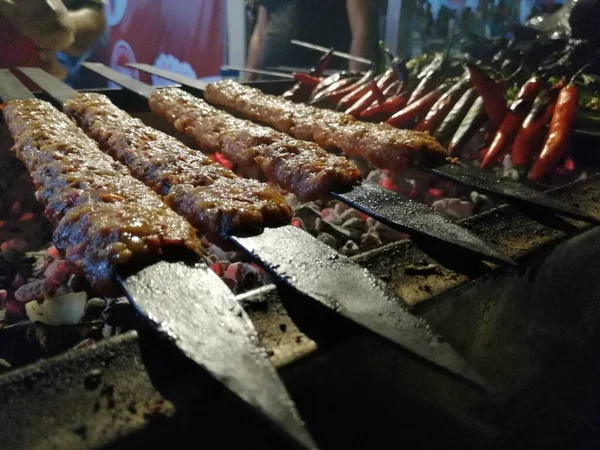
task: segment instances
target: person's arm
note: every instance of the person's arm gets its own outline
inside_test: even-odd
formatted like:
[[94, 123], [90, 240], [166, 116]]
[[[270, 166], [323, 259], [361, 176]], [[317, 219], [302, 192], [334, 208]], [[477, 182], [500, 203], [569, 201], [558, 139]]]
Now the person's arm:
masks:
[[64, 50], [68, 55], [78, 55], [83, 53], [88, 50], [103, 33], [107, 24], [103, 8], [85, 7], [77, 10], [72, 10], [68, 12], [69, 19], [74, 29], [74, 42], [70, 47]]
[[[246, 67], [252, 69], [257, 69], [259, 66], [263, 43], [267, 28], [268, 22], [268, 13], [266, 9], [262, 4], [259, 7], [257, 21], [250, 40]], [[250, 81], [256, 79], [256, 74], [246, 73], [244, 77], [245, 80]]]
[[[349, 53], [355, 56], [368, 58], [373, 55], [370, 55], [372, 35], [372, 29], [370, 17], [369, 4], [369, 0], [347, 0], [347, 11], [352, 37], [351, 45]], [[359, 71], [365, 68], [364, 64], [354, 61], [349, 61], [349, 69], [352, 71]]]

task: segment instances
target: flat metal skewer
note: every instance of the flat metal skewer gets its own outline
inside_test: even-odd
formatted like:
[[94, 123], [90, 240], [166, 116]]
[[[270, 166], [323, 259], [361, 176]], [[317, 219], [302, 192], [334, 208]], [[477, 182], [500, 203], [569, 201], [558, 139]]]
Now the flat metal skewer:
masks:
[[[569, 204], [557, 200], [524, 184], [500, 179], [488, 172], [461, 164], [448, 164], [436, 167], [415, 166], [419, 169], [449, 180], [498, 197], [518, 207], [528, 207], [595, 224], [600, 223], [600, 219], [594, 217]], [[167, 71], [162, 71], [163, 77], [179, 83], [184, 86], [201, 91], [206, 90], [206, 84], [185, 76], [174, 74]], [[149, 73], [157, 73], [155, 68], [145, 64], [131, 64], [130, 66]]]
[[240, 67], [228, 66], [221, 66], [221, 69], [226, 70], [231, 70], [240, 72], [244, 72], [270, 76], [288, 79], [294, 79], [294, 77], [291, 73], [273, 71], [269, 70], [256, 69], [252, 69]]
[[[250, 237], [228, 237], [236, 246], [256, 259], [282, 283], [395, 345], [476, 386], [489, 390], [484, 380], [468, 366], [459, 354], [448, 344], [439, 340], [429, 327], [425, 326], [422, 320], [408, 312], [402, 300], [387, 292], [385, 285], [369, 273], [303, 231], [291, 226], [285, 226], [273, 229], [267, 229], [259, 235]], [[84, 63], [87, 67], [106, 77], [110, 80], [148, 98], [156, 89], [100, 64]], [[307, 267], [332, 259], [340, 260], [340, 264], [321, 264], [319, 277], [323, 282], [315, 283]], [[42, 80], [34, 80], [38, 85], [52, 96]]]
[[[250, 319], [226, 284], [204, 264], [160, 261], [133, 273], [120, 275], [117, 280], [131, 303], [151, 325], [158, 332], [166, 335], [183, 354], [252, 408], [278, 430], [296, 449], [317, 449], [316, 445], [300, 417], [286, 389], [259, 342], [257, 333]], [[0, 70], [0, 97], [3, 101], [36, 98], [11, 72]], [[23, 69], [24, 74], [58, 89], [57, 94], [63, 99], [78, 93], [39, 69]]]
[[[366, 64], [372, 65], [374, 62], [366, 58], [356, 56], [343, 52], [335, 51], [331, 52], [336, 56], [342, 58]], [[330, 51], [330, 49], [325, 47], [303, 41], [294, 39], [293, 38], [290, 42], [295, 45], [322, 52], [326, 53]]]

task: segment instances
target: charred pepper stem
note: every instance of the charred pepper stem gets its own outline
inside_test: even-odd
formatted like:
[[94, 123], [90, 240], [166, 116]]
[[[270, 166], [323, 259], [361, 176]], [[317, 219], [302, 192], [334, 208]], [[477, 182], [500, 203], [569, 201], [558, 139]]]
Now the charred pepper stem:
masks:
[[331, 48], [328, 52], [321, 56], [314, 68], [311, 70], [310, 75], [317, 77], [321, 77], [328, 66], [333, 57], [334, 48]]

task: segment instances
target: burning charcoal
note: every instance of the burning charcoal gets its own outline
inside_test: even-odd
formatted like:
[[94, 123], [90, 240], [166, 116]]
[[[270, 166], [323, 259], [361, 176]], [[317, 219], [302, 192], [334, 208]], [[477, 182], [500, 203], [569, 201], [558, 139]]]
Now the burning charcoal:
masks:
[[401, 232], [388, 227], [383, 224], [377, 221], [373, 226], [368, 229], [368, 233], [375, 233], [384, 244], [401, 240], [406, 239], [407, 235]]
[[314, 232], [316, 228], [316, 220], [322, 218], [319, 211], [314, 204], [308, 203], [303, 205], [296, 209], [294, 213], [294, 217], [301, 219], [305, 230], [309, 232]]
[[128, 329], [133, 328], [136, 324], [136, 312], [132, 306], [126, 298], [120, 298], [118, 299], [113, 299], [109, 301], [109, 305], [102, 314], [102, 317], [106, 323], [112, 327], [123, 327]]
[[325, 232], [333, 236], [337, 239], [342, 242], [346, 242], [348, 240], [359, 240], [362, 232], [358, 230], [348, 229], [342, 227], [326, 221], [318, 219], [317, 224], [316, 231]]
[[26, 304], [26, 309], [27, 315], [30, 320], [44, 323], [50, 325], [75, 325], [81, 320], [84, 314], [87, 297], [86, 292], [79, 292], [77, 293], [70, 293], [53, 297], [45, 300], [42, 304], [34, 301]]
[[349, 219], [345, 221], [342, 225], [343, 228], [356, 230], [361, 232], [361, 233], [366, 231], [367, 227], [366, 222], [359, 218], [354, 217]]
[[447, 217], [458, 220], [472, 216], [475, 205], [473, 203], [456, 198], [445, 198], [435, 201], [432, 205], [433, 209]]
[[10, 322], [16, 322], [22, 320], [24, 317], [24, 313], [20, 305], [15, 301], [8, 300], [5, 304], [5, 319]]
[[215, 262], [218, 261], [228, 261], [229, 259], [228, 253], [224, 251], [219, 247], [213, 244], [207, 247], [207, 249], [210, 256], [214, 255], [216, 257]]
[[377, 221], [371, 217], [368, 217], [366, 221], [367, 224], [369, 228], [373, 226], [377, 223]]
[[365, 181], [368, 183], [380, 185], [380, 184], [386, 177], [382, 170], [377, 169], [372, 171], [365, 177]]
[[53, 293], [54, 287], [48, 279], [37, 279], [20, 287], [15, 291], [14, 296], [16, 300], [22, 303], [28, 303], [32, 301], [43, 301], [47, 295], [51, 295]]
[[331, 235], [325, 232], [322, 232], [318, 234], [317, 239], [327, 245], [335, 249], [337, 248], [337, 242], [335, 238]]
[[44, 276], [50, 280], [58, 286], [64, 284], [68, 280], [70, 276], [70, 272], [68, 268], [67, 264], [65, 260], [54, 260], [47, 268], [44, 272]]
[[359, 251], [360, 250], [358, 245], [353, 241], [349, 240], [344, 245], [340, 250], [340, 252], [348, 256], [352, 256], [356, 255]]
[[341, 216], [348, 208], [348, 206], [338, 201], [334, 207], [334, 211], [336, 215]]
[[361, 245], [366, 249], [370, 249], [378, 247], [383, 245], [378, 233], [375, 231], [369, 231], [361, 236]]
[[85, 307], [85, 311], [84, 318], [86, 321], [99, 319], [106, 307], [106, 301], [101, 298], [96, 297], [89, 299]]
[[291, 224], [295, 227], [299, 228], [306, 231], [306, 228], [301, 218], [295, 218], [293, 220], [292, 218]]
[[347, 210], [342, 213], [339, 217], [342, 223], [344, 223], [351, 219], [356, 218], [360, 219], [362, 221], [363, 219], [360, 212], [357, 210], [352, 208], [348, 208]]
[[299, 202], [297, 198], [294, 194], [290, 193], [289, 193], [285, 195], [285, 199], [292, 209], [294, 209], [299, 206]]

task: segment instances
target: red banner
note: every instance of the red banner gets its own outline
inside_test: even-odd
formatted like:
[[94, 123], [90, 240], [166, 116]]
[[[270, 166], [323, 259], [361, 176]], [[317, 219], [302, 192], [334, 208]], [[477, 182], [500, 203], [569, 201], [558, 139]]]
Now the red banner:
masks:
[[[146, 63], [194, 77], [210, 76], [219, 74], [222, 63], [223, 47], [223, 2], [218, 0], [111, 0], [106, 2], [106, 10], [109, 27], [108, 36], [103, 47], [94, 53], [91, 59], [109, 64], [114, 68], [128, 73], [147, 82], [151, 81], [149, 76], [140, 74], [125, 67], [127, 63], [135, 62]], [[161, 80], [153, 79], [154, 84], [158, 84]]]

